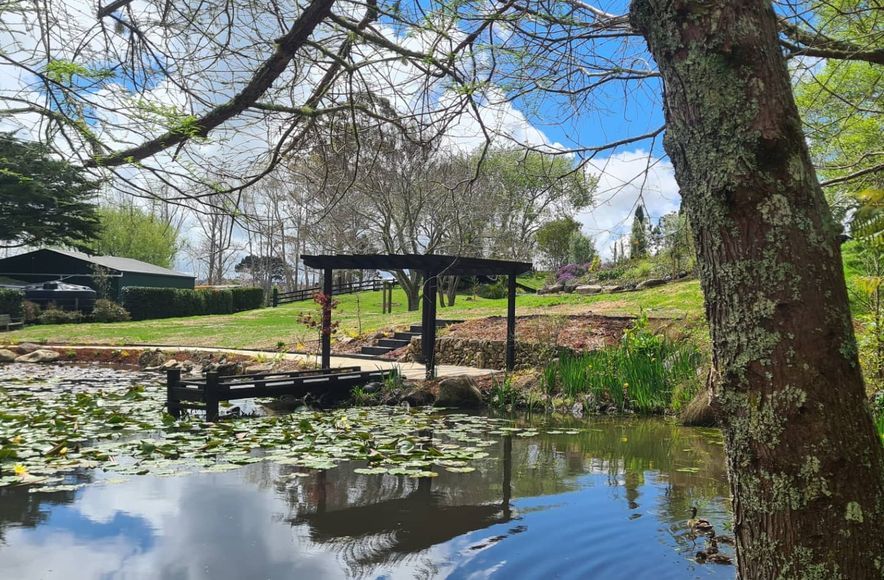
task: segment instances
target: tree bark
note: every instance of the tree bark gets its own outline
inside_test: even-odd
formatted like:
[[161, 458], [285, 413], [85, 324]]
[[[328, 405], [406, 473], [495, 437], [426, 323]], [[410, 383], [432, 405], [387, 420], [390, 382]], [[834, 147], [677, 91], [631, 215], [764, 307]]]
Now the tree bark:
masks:
[[884, 572], [884, 453], [867, 408], [843, 274], [836, 225], [831, 216], [808, 155], [785, 64], [777, 44], [777, 21], [770, 3], [762, 0], [632, 0], [630, 21], [644, 36], [663, 76], [667, 127], [664, 146], [673, 163], [695, 240], [718, 379], [714, 393], [724, 426], [734, 510], [739, 575], [744, 578], [880, 578]]

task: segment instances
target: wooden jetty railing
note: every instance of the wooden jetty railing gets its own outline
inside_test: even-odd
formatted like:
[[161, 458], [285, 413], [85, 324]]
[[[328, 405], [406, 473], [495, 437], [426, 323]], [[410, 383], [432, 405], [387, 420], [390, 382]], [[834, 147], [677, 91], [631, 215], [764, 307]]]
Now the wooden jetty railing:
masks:
[[309, 393], [323, 394], [328, 393], [337, 394], [341, 391], [373, 381], [383, 381], [397, 371], [393, 370], [362, 371], [359, 366], [243, 375], [219, 376], [218, 372], [208, 371], [203, 379], [181, 378], [181, 369], [167, 369], [167, 411], [178, 419], [182, 409], [192, 409], [205, 410], [207, 420], [214, 421], [218, 419], [220, 401], [260, 397], [276, 397], [284, 395], [304, 396]]
[[[385, 288], [385, 284], [397, 284], [394, 280], [373, 279], [364, 281], [338, 284], [332, 286], [332, 295], [344, 294], [348, 294], [365, 291], [379, 291]], [[274, 288], [271, 302], [273, 307], [284, 304], [312, 299], [315, 294], [322, 291], [321, 286], [317, 286], [285, 292], [279, 292]]]

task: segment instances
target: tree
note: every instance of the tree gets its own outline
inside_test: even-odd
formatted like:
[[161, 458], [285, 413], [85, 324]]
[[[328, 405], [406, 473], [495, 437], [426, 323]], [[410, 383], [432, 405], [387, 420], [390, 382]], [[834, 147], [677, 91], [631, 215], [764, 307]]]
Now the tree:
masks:
[[[484, 213], [488, 218], [493, 231], [488, 234], [492, 242], [487, 254], [495, 257], [526, 260], [532, 257], [540, 229], [553, 220], [566, 220], [576, 212], [589, 206], [598, 180], [581, 171], [576, 171], [573, 163], [566, 158], [538, 151], [527, 151], [511, 148], [499, 148], [485, 152], [484, 159], [474, 155], [473, 167], [482, 162], [478, 187], [487, 194], [489, 205]], [[567, 236], [562, 244], [554, 262], [567, 253]]]
[[259, 256], [250, 254], [243, 257], [241, 261], [234, 267], [235, 272], [250, 276], [253, 282], [266, 290], [270, 289], [274, 283], [279, 283], [286, 279], [288, 274], [289, 266], [283, 259], [275, 256]]
[[687, 217], [682, 211], [665, 214], [659, 219], [658, 230], [660, 231], [661, 243], [659, 254], [671, 264], [671, 275], [676, 276], [690, 268], [690, 262], [695, 253]]
[[[828, 200], [837, 220], [843, 222], [857, 205], [857, 194], [867, 189], [884, 187], [884, 116], [882, 112], [882, 67], [867, 62], [827, 59], [821, 62], [813, 59], [810, 64], [797, 66], [796, 99], [810, 146], [810, 152], [822, 181], [829, 186], [826, 190]], [[816, 5], [815, 18], [823, 26], [827, 37], [843, 42], [852, 42], [858, 39], [877, 40], [879, 47], [884, 36], [882, 32], [880, 10], [869, 10], [871, 3], [854, 0], [830, 0]]]
[[630, 239], [630, 259], [638, 259], [647, 256], [648, 250], [648, 243], [647, 228], [645, 218], [644, 210], [642, 205], [638, 205], [635, 210]]
[[556, 270], [568, 262], [571, 238], [575, 233], [580, 234], [580, 223], [570, 217], [566, 217], [547, 222], [536, 231], [536, 245], [546, 258], [551, 269]]
[[89, 180], [83, 170], [53, 156], [48, 147], [39, 143], [22, 141], [9, 133], [0, 133], [0, 247], [13, 247], [47, 245], [66, 245], [86, 250], [90, 249], [99, 228], [93, 199], [99, 186], [97, 182]]
[[884, 548], [884, 452], [867, 409], [839, 251], [838, 233], [812, 166], [786, 69], [777, 45], [777, 17], [769, 3], [752, 0], [710, 3], [699, 0], [633, 0], [630, 9], [631, 22], [643, 35], [664, 79], [667, 130], [664, 145], [672, 161], [696, 244], [718, 378], [712, 385], [724, 428], [734, 506], [739, 576], [745, 578], [880, 578]]
[[568, 246], [568, 259], [570, 263], [581, 264], [585, 264], [592, 263], [597, 256], [597, 253], [595, 248], [593, 239], [585, 235], [579, 231], [571, 233]]
[[97, 254], [130, 258], [139, 260], [166, 268], [171, 268], [178, 249], [178, 233], [171, 226], [136, 206], [131, 205], [124, 207], [101, 207], [98, 213], [101, 231], [94, 245]]

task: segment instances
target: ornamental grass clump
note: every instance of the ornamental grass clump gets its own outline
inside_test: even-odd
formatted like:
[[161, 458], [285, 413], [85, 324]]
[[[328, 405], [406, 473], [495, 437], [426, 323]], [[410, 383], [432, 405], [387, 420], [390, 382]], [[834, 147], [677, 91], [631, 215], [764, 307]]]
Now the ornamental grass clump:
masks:
[[696, 380], [696, 370], [702, 365], [703, 357], [693, 345], [675, 343], [649, 330], [646, 317], [642, 317], [625, 334], [617, 346], [578, 355], [566, 355], [546, 367], [543, 376], [548, 389], [554, 384], [565, 395], [572, 398], [589, 393], [597, 402], [611, 404], [620, 410], [644, 413], [656, 413], [664, 411], [672, 405], [674, 391], [685, 382]]

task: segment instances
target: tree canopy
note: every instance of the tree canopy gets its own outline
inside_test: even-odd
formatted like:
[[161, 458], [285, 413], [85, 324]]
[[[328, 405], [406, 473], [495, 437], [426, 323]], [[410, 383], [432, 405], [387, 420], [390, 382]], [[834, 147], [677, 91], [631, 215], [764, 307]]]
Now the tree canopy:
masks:
[[123, 207], [102, 207], [98, 213], [101, 228], [94, 245], [95, 252], [99, 254], [130, 258], [139, 260], [167, 268], [171, 267], [178, 249], [178, 232], [170, 225], [141, 209], [132, 205]]
[[89, 179], [82, 169], [58, 158], [44, 144], [23, 141], [8, 133], [0, 133], [0, 246], [11, 247], [53, 245], [71, 246], [81, 249], [90, 249], [99, 230], [99, 225], [94, 200], [99, 184]]

